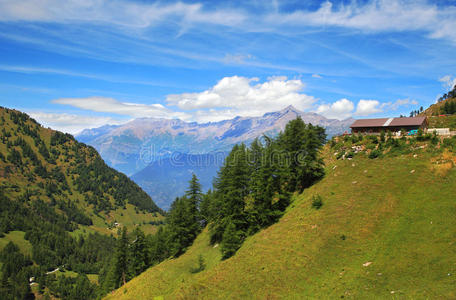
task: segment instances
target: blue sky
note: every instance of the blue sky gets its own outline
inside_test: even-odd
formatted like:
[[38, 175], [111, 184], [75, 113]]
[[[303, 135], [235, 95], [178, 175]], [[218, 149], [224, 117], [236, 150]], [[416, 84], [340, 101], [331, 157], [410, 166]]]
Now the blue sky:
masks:
[[0, 0], [0, 105], [28, 112], [44, 125], [72, 133], [109, 123], [116, 124], [140, 117], [180, 118], [189, 121], [207, 122], [248, 115], [254, 116], [281, 109], [290, 104], [304, 111], [314, 111], [331, 118], [396, 116], [435, 102], [436, 98], [456, 84], [456, 1], [404, 1], [394, 0], [372, 1], [182, 1], [72, 0]]

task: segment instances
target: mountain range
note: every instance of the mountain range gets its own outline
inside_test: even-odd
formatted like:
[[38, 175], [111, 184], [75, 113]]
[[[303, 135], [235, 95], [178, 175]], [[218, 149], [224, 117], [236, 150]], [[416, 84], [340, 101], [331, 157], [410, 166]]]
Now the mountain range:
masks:
[[[351, 118], [344, 120], [328, 119], [318, 114], [309, 112], [301, 112], [292, 106], [288, 106], [280, 111], [267, 113], [259, 117], [238, 117], [228, 120], [207, 123], [187, 122], [177, 119], [149, 118], [142, 118], [134, 120], [122, 125], [107, 125], [97, 128], [83, 130], [76, 138], [80, 141], [92, 146], [97, 150], [108, 165], [128, 175], [146, 191], [161, 208], [167, 209], [174, 198], [183, 194], [184, 188], [192, 173], [196, 174], [202, 183], [205, 190], [211, 187], [212, 179], [221, 164], [226, 153], [237, 143], [249, 143], [255, 138], [264, 134], [273, 136], [282, 130], [289, 121], [300, 116], [305, 122], [324, 127], [329, 137], [345, 132], [353, 122]], [[191, 165], [191, 161], [208, 158], [207, 154], [218, 158], [217, 162], [200, 165]], [[178, 164], [173, 164], [173, 159], [177, 159]]]

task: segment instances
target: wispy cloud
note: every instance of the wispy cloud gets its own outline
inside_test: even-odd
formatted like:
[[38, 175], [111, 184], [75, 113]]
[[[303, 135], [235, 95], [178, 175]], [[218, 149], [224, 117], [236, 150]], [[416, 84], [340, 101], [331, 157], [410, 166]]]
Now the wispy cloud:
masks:
[[52, 100], [53, 103], [67, 105], [81, 109], [97, 112], [112, 113], [114, 114], [130, 116], [134, 118], [148, 117], [167, 118], [174, 118], [188, 119], [188, 115], [184, 113], [174, 112], [166, 108], [160, 104], [152, 104], [148, 105], [144, 104], [121, 102], [113, 98], [101, 97], [90, 97], [86, 98], [63, 98]]
[[408, 99], [399, 99], [392, 103], [391, 102], [385, 103], [384, 102], [383, 107], [386, 107], [391, 110], [397, 110], [401, 107], [406, 106], [418, 105], [418, 102], [415, 100], [407, 98]]
[[122, 26], [144, 28], [163, 22], [172, 17], [178, 18], [183, 24], [202, 23], [206, 23], [220, 25], [235, 25], [243, 21], [245, 17], [241, 12], [227, 10], [229, 9], [206, 11], [201, 3], [189, 4], [181, 2], [166, 4], [158, 1], [150, 4], [128, 1], [90, 0], [81, 1], [71, 0], [64, 1], [60, 0], [37, 0], [9, 1], [0, 1], [0, 21], [7, 21], [53, 22], [73, 22], [78, 23], [82, 22], [103, 23], [107, 23]]
[[263, 31], [269, 29], [274, 30], [283, 25], [325, 27], [337, 27], [350, 28], [365, 32], [398, 31], [412, 31], [421, 30], [427, 33], [430, 38], [446, 38], [456, 43], [456, 17], [456, 6], [440, 7], [427, 1], [371, 0], [366, 3], [354, 1], [348, 4], [337, 4], [333, 1], [324, 1], [317, 10], [311, 11], [300, 9], [289, 12], [280, 11], [279, 5], [271, 6], [265, 4], [265, 10], [256, 14], [239, 9], [224, 8], [216, 9], [208, 9], [201, 3], [190, 4], [181, 2], [168, 3], [158, 2], [146, 3], [129, 1], [87, 0], [83, 1], [69, 0], [25, 0], [21, 1], [8, 0], [0, 2], [0, 21], [16, 21], [73, 23], [82, 23], [86, 22], [136, 28], [145, 28], [158, 25], [173, 19], [177, 20], [182, 28], [190, 28], [195, 24], [208, 24], [250, 29], [259, 28]]
[[268, 21], [280, 24], [289, 24], [311, 26], [320, 26], [346, 28], [354, 29], [364, 33], [383, 32], [422, 31], [426, 32], [430, 38], [444, 38], [456, 43], [456, 33], [453, 28], [456, 28], [456, 6], [441, 7], [426, 1], [373, 0], [366, 3], [354, 1], [347, 4], [340, 4], [336, 5], [329, 1], [325, 2], [315, 11], [297, 11], [287, 14], [272, 14], [268, 16]]
[[106, 124], [111, 124], [113, 125], [126, 123], [129, 120], [121, 120], [108, 117], [89, 116], [64, 113], [49, 113], [38, 111], [29, 111], [28, 113], [31, 117], [35, 119], [43, 125], [61, 131], [69, 133], [74, 134], [78, 133], [84, 129], [93, 128], [99, 127]]
[[446, 75], [438, 79], [440, 80], [438, 81], [442, 82], [443, 86], [447, 89], [451, 89], [456, 86], [456, 77], [454, 77], [450, 75]]
[[79, 77], [109, 82], [116, 83], [121, 83], [142, 85], [155, 86], [171, 86], [167, 84], [157, 82], [136, 80], [131, 80], [120, 78], [109, 77], [108, 75], [102, 75], [87, 73], [77, 72], [63, 69], [47, 68], [28, 66], [18, 66], [4, 65], [0, 65], [0, 71], [4, 71], [11, 72], [29, 74], [44, 74], [59, 75], [75, 77]]

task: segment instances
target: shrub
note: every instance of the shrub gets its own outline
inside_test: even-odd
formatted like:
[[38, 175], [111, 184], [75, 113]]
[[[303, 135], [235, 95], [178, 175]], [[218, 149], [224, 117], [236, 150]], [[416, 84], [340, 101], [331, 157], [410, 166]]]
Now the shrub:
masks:
[[205, 270], [206, 266], [203, 258], [202, 255], [199, 255], [198, 260], [198, 266], [194, 268], [193, 267], [190, 269], [190, 273], [194, 273], [192, 274], [198, 273], [204, 270]]
[[382, 152], [378, 149], [375, 149], [371, 151], [368, 157], [371, 159], [374, 159], [381, 156]]
[[351, 151], [346, 154], [346, 158], [353, 158], [355, 155], [356, 154], [352, 151]]
[[321, 208], [323, 204], [322, 197], [318, 194], [317, 194], [312, 197], [312, 207], [316, 209], [320, 209]]
[[342, 158], [342, 157], [345, 153], [345, 151], [342, 151], [338, 153], [336, 157], [336, 159], [338, 159]]
[[456, 138], [452, 137], [454, 138], [447, 138], [443, 139], [442, 143], [443, 147], [449, 149], [451, 151], [456, 151]]
[[383, 129], [380, 134], [380, 140], [381, 142], [385, 142], [385, 132]]
[[423, 131], [420, 127], [417, 132], [416, 140], [418, 141], [422, 141], [426, 139], [425, 138], [423, 135]]
[[430, 139], [432, 145], [434, 145], [434, 146], [438, 144], [439, 140], [438, 136], [437, 135], [436, 131], [434, 131]]
[[369, 135], [368, 137], [371, 141], [373, 144], [378, 144], [379, 141], [378, 140], [377, 136], [373, 135]]

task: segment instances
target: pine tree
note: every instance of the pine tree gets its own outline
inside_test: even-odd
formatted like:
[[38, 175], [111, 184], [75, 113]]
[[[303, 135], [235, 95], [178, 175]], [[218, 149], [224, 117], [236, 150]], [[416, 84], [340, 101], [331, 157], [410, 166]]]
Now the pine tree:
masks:
[[253, 202], [249, 210], [249, 235], [264, 227], [268, 226], [275, 222], [289, 202], [289, 193], [283, 189], [286, 178], [286, 170], [280, 156], [276, 156], [279, 152], [277, 143], [270, 141], [262, 151], [261, 159], [255, 172], [252, 173], [251, 186], [251, 198]]
[[133, 241], [131, 245], [131, 254], [132, 258], [131, 267], [132, 268], [131, 273], [136, 276], [145, 271], [149, 264], [150, 259], [149, 258], [149, 254], [144, 233], [138, 226], [134, 232], [135, 239]]
[[242, 243], [242, 234], [236, 229], [236, 225], [232, 222], [229, 222], [223, 234], [223, 239], [221, 245], [222, 259], [226, 259], [234, 255], [241, 245]]
[[202, 200], [200, 204], [200, 213], [202, 221], [204, 226], [214, 219], [215, 211], [213, 204], [214, 204], [214, 194], [213, 194], [211, 189], [209, 189], [207, 193], [202, 195]]
[[319, 156], [319, 152], [326, 140], [326, 136], [324, 128], [310, 124], [306, 125], [300, 117], [289, 122], [286, 126], [284, 132], [280, 133], [277, 140], [281, 150], [286, 156], [288, 168], [288, 191], [292, 192], [297, 191], [301, 192], [304, 188], [308, 187], [324, 175], [323, 161]]
[[168, 239], [170, 254], [171, 255], [176, 257], [181, 255], [193, 242], [199, 232], [199, 224], [194, 214], [194, 208], [189, 199], [185, 197], [178, 198], [172, 203], [167, 220], [167, 225], [169, 233], [169, 241]]
[[149, 237], [148, 241], [150, 252], [150, 258], [149, 265], [153, 265], [162, 261], [170, 256], [169, 235], [169, 230], [168, 232], [169, 227], [160, 226], [156, 234]]
[[189, 188], [186, 192], [186, 198], [188, 202], [188, 212], [189, 216], [192, 220], [191, 219], [190, 229], [198, 234], [200, 230], [201, 215], [199, 210], [202, 199], [201, 185], [196, 175], [192, 173], [192, 178], [189, 182]]
[[189, 182], [189, 188], [186, 192], [186, 194], [185, 194], [190, 202], [191, 208], [192, 209], [197, 210], [201, 201], [202, 198], [201, 185], [196, 175], [193, 172], [192, 177], [192, 178]]
[[121, 235], [118, 242], [115, 259], [115, 267], [114, 272], [115, 288], [119, 287], [126, 283], [128, 278], [129, 254], [129, 243], [127, 233], [127, 228], [123, 227], [121, 231]]
[[251, 173], [248, 160], [246, 147], [243, 143], [239, 145], [235, 145], [225, 160], [224, 164], [220, 170], [216, 179], [215, 186], [217, 190], [216, 200], [220, 206], [218, 214], [215, 217], [215, 221], [211, 227], [211, 241], [214, 243], [222, 240], [224, 230], [229, 223], [234, 223], [237, 230], [245, 232], [248, 228], [247, 217], [244, 210], [246, 197], [249, 195], [249, 185]]

